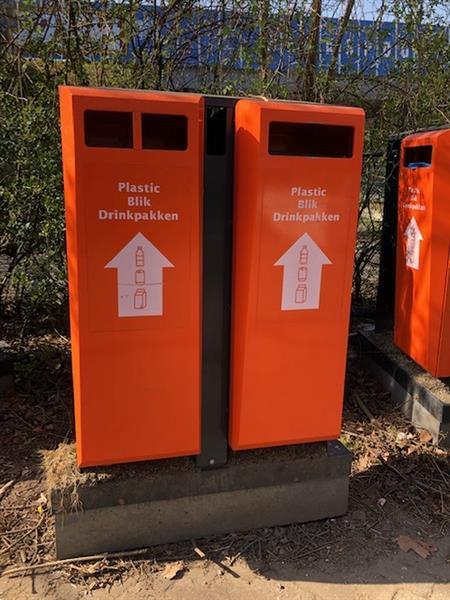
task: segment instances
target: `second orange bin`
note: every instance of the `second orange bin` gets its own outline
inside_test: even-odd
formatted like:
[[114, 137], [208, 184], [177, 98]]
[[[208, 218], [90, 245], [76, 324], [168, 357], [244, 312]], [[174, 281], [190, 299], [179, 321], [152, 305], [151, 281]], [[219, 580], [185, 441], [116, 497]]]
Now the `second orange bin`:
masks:
[[402, 350], [434, 376], [450, 377], [450, 296], [449, 292], [450, 236], [450, 214], [449, 209], [450, 185], [450, 129], [423, 132], [408, 136], [402, 142], [400, 161], [398, 212], [394, 341]]
[[236, 128], [232, 338], [230, 443], [234, 450], [332, 439], [340, 433], [351, 292], [363, 143], [364, 113], [361, 109], [252, 99], [239, 101], [236, 107]]

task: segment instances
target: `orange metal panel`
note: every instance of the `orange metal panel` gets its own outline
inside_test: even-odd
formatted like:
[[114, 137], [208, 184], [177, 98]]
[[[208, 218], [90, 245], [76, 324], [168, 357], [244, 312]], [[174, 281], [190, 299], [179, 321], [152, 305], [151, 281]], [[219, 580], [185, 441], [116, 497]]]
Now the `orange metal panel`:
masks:
[[[339, 436], [342, 408], [352, 277], [363, 144], [364, 114], [360, 109], [308, 104], [251, 100], [238, 101], [236, 112], [235, 211], [235, 237], [233, 275], [232, 348], [230, 443], [233, 450], [331, 439]], [[347, 126], [354, 128], [353, 152], [351, 158], [270, 155], [268, 149], [268, 128], [272, 121]]]
[[[450, 240], [450, 212], [447, 207], [450, 194], [450, 130], [439, 130], [434, 132], [419, 133], [406, 137], [402, 143], [400, 165], [397, 243], [395, 318], [394, 331], [394, 342], [409, 356], [434, 376], [450, 376], [450, 300], [448, 290], [448, 275]], [[405, 163], [406, 150], [425, 146], [431, 146], [431, 166], [408, 167]]]
[[[107, 464], [198, 453], [200, 416], [200, 297], [203, 101], [199, 96], [164, 93], [60, 87], [60, 98], [66, 208], [72, 351], [78, 462], [82, 466]], [[84, 116], [85, 110], [132, 112], [133, 148], [89, 147], [85, 144]], [[186, 150], [142, 150], [141, 117], [143, 113], [183, 115], [188, 119], [188, 145]]]

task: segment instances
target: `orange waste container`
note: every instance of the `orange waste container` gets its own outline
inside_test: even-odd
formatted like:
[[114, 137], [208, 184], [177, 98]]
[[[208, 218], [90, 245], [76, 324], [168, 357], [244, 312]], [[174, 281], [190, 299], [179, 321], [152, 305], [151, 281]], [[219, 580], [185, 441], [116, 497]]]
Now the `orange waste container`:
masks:
[[402, 141], [400, 160], [396, 271], [394, 338], [395, 344], [415, 361], [434, 376], [450, 377], [450, 300], [449, 287], [450, 213], [449, 209], [450, 187], [450, 129], [441, 129], [410, 135]]
[[352, 277], [363, 144], [364, 114], [361, 109], [308, 104], [255, 100], [239, 100], [236, 109], [236, 130], [232, 337], [230, 444], [234, 450], [332, 439], [340, 434]]
[[60, 87], [62, 139], [67, 225], [67, 241], [77, 449], [80, 466], [97, 465], [199, 453], [200, 405], [201, 204], [202, 200], [203, 100], [199, 96], [147, 92]]

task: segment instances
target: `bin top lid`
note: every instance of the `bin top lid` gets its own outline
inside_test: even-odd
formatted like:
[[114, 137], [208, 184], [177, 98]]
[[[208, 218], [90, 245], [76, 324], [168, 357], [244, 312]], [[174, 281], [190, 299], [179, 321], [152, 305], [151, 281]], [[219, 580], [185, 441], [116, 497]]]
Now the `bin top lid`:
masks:
[[192, 93], [149, 90], [142, 90], [118, 88], [109, 88], [70, 86], [61, 85], [59, 88], [60, 95], [65, 95], [90, 98], [102, 98], [121, 99], [126, 98], [132, 100], [142, 100], [148, 98], [149, 94], [154, 95], [156, 100], [164, 100], [172, 102], [180, 101], [197, 104], [201, 101], [202, 95]]
[[271, 110], [298, 111], [300, 106], [306, 112], [328, 114], [345, 115], [352, 115], [360, 117], [364, 117], [365, 111], [359, 107], [333, 105], [316, 103], [303, 101], [285, 100], [272, 100], [260, 97], [251, 97], [242, 99], [239, 103], [252, 104], [254, 107], [255, 103], [261, 110], [267, 109]]
[[427, 144], [435, 144], [440, 139], [444, 138], [449, 139], [450, 137], [450, 126], [446, 126], [434, 129], [429, 129], [413, 133], [404, 137], [402, 141], [402, 145], [418, 145], [426, 143]]

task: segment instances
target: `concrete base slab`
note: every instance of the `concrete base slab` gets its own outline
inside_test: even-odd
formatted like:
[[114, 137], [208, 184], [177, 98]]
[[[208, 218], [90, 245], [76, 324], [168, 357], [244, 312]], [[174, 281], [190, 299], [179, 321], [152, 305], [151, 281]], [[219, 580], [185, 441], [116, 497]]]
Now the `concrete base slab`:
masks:
[[338, 441], [234, 453], [227, 465], [219, 469], [202, 471], [194, 466], [190, 469], [178, 472], [172, 468], [141, 477], [126, 478], [77, 488], [81, 509], [71, 513], [65, 507], [72, 490], [54, 490], [52, 496], [52, 509], [55, 514], [57, 555], [59, 559], [107, 552], [120, 551], [194, 538], [208, 537], [240, 530], [310, 521], [345, 514], [348, 503], [348, 489], [351, 455]]
[[368, 330], [360, 330], [358, 334], [358, 340], [361, 347], [363, 364], [380, 382], [385, 389], [390, 392], [394, 404], [398, 406], [415, 427], [426, 429], [432, 435], [434, 443], [446, 448], [450, 448], [450, 388], [448, 380], [443, 380], [433, 377], [405, 355], [392, 343], [392, 332], [382, 332], [378, 333]]

